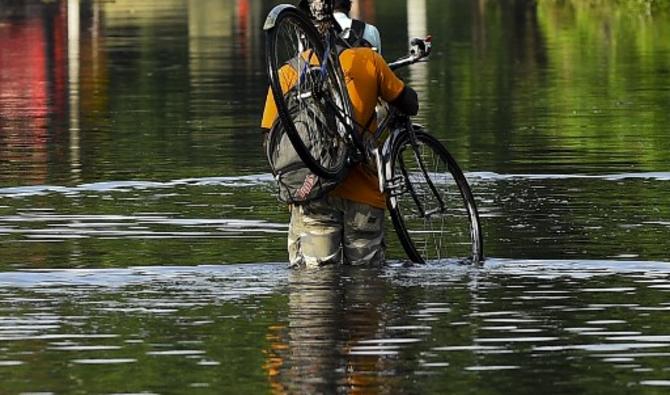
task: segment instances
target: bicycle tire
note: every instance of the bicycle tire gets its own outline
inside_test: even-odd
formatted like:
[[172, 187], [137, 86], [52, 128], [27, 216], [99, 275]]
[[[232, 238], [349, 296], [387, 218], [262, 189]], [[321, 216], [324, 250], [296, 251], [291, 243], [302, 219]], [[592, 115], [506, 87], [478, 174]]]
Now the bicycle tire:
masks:
[[415, 126], [416, 144], [426, 172], [422, 171], [409, 133], [402, 133], [393, 144], [391, 152], [389, 182], [394, 186], [387, 188], [387, 204], [394, 227], [402, 245], [410, 260], [417, 263], [446, 259], [461, 262], [480, 262], [483, 258], [483, 241], [479, 217], [473, 195], [465, 177], [457, 163], [444, 146], [435, 138]]
[[[270, 86], [280, 121], [297, 153], [306, 166], [316, 175], [328, 179], [340, 179], [348, 167], [350, 153], [348, 136], [351, 129], [352, 110], [342, 72], [335, 54], [335, 47], [329, 53], [325, 50], [320, 35], [307, 17], [295, 7], [288, 5], [281, 5], [272, 10], [266, 22], [266, 45], [265, 54]], [[290, 63], [297, 64], [292, 75], [286, 68]], [[333, 111], [332, 105], [337, 106], [337, 111]]]

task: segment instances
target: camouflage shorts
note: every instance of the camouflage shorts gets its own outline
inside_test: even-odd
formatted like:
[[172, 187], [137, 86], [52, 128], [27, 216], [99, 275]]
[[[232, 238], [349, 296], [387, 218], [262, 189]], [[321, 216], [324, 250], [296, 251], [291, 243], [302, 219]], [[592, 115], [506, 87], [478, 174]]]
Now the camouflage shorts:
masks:
[[377, 208], [337, 197], [329, 196], [300, 206], [292, 206], [288, 238], [288, 247], [290, 266], [295, 267], [316, 267], [327, 264], [338, 263], [357, 265], [369, 264], [376, 265], [384, 262], [385, 243], [384, 238], [384, 209]]

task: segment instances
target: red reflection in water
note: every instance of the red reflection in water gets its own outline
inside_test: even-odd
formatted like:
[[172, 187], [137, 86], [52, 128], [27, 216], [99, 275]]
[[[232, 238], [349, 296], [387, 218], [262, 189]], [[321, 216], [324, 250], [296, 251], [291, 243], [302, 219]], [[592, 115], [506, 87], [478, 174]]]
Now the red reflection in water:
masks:
[[[4, 20], [0, 18], [0, 155], [2, 171], [1, 178], [7, 180], [29, 181], [38, 183], [45, 181], [47, 174], [47, 150], [49, 115], [56, 113], [64, 116], [66, 109], [66, 38], [64, 33], [66, 20], [61, 8], [54, 8], [55, 13], [32, 12], [36, 15], [13, 16]], [[27, 7], [18, 11], [29, 13], [35, 9]]]
[[51, 79], [52, 83], [51, 102], [51, 107], [50, 112], [63, 120], [67, 115], [67, 64], [67, 20], [66, 3], [62, 1], [57, 10], [52, 17], [52, 27], [49, 35], [53, 46], [50, 55], [51, 65]]
[[46, 59], [44, 35], [40, 21], [29, 21], [18, 26], [11, 24], [0, 27], [0, 82], [2, 90], [0, 105], [0, 111], [5, 122], [20, 121], [24, 120], [35, 122], [36, 132], [42, 126], [47, 110]]
[[236, 5], [236, 26], [235, 26], [238, 37], [239, 53], [245, 60], [249, 55], [249, 50], [250, 30], [249, 26], [250, 12], [250, 0], [237, 0]]

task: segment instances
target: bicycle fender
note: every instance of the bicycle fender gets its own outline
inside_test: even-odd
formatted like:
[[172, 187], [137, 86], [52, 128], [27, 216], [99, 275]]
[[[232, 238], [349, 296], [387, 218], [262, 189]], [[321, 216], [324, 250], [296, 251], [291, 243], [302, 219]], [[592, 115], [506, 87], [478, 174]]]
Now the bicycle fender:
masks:
[[263, 28], [264, 31], [268, 31], [275, 27], [276, 21], [280, 13], [288, 9], [298, 9], [294, 5], [290, 4], [281, 4], [276, 6], [271, 10], [266, 18]]

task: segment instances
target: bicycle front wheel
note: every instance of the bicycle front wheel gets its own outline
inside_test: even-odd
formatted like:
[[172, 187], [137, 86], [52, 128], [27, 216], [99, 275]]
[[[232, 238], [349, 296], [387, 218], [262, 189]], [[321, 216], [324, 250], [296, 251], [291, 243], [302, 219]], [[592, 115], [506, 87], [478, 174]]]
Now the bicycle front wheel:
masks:
[[393, 143], [391, 161], [391, 173], [387, 183], [387, 203], [396, 232], [410, 260], [419, 263], [446, 259], [467, 262], [477, 262], [483, 259], [483, 243], [479, 218], [472, 192], [459, 166], [443, 145], [436, 139], [424, 131], [416, 129], [415, 133], [416, 139], [414, 144], [409, 133], [404, 133]]
[[266, 22], [266, 48], [265, 53], [272, 96], [276, 105], [279, 119], [299, 157], [314, 174], [329, 179], [341, 177], [346, 169], [349, 157], [348, 136], [352, 111], [345, 82], [340, 69], [335, 48], [325, 49], [320, 36], [313, 25], [305, 15], [293, 6], [281, 5], [272, 10]]

